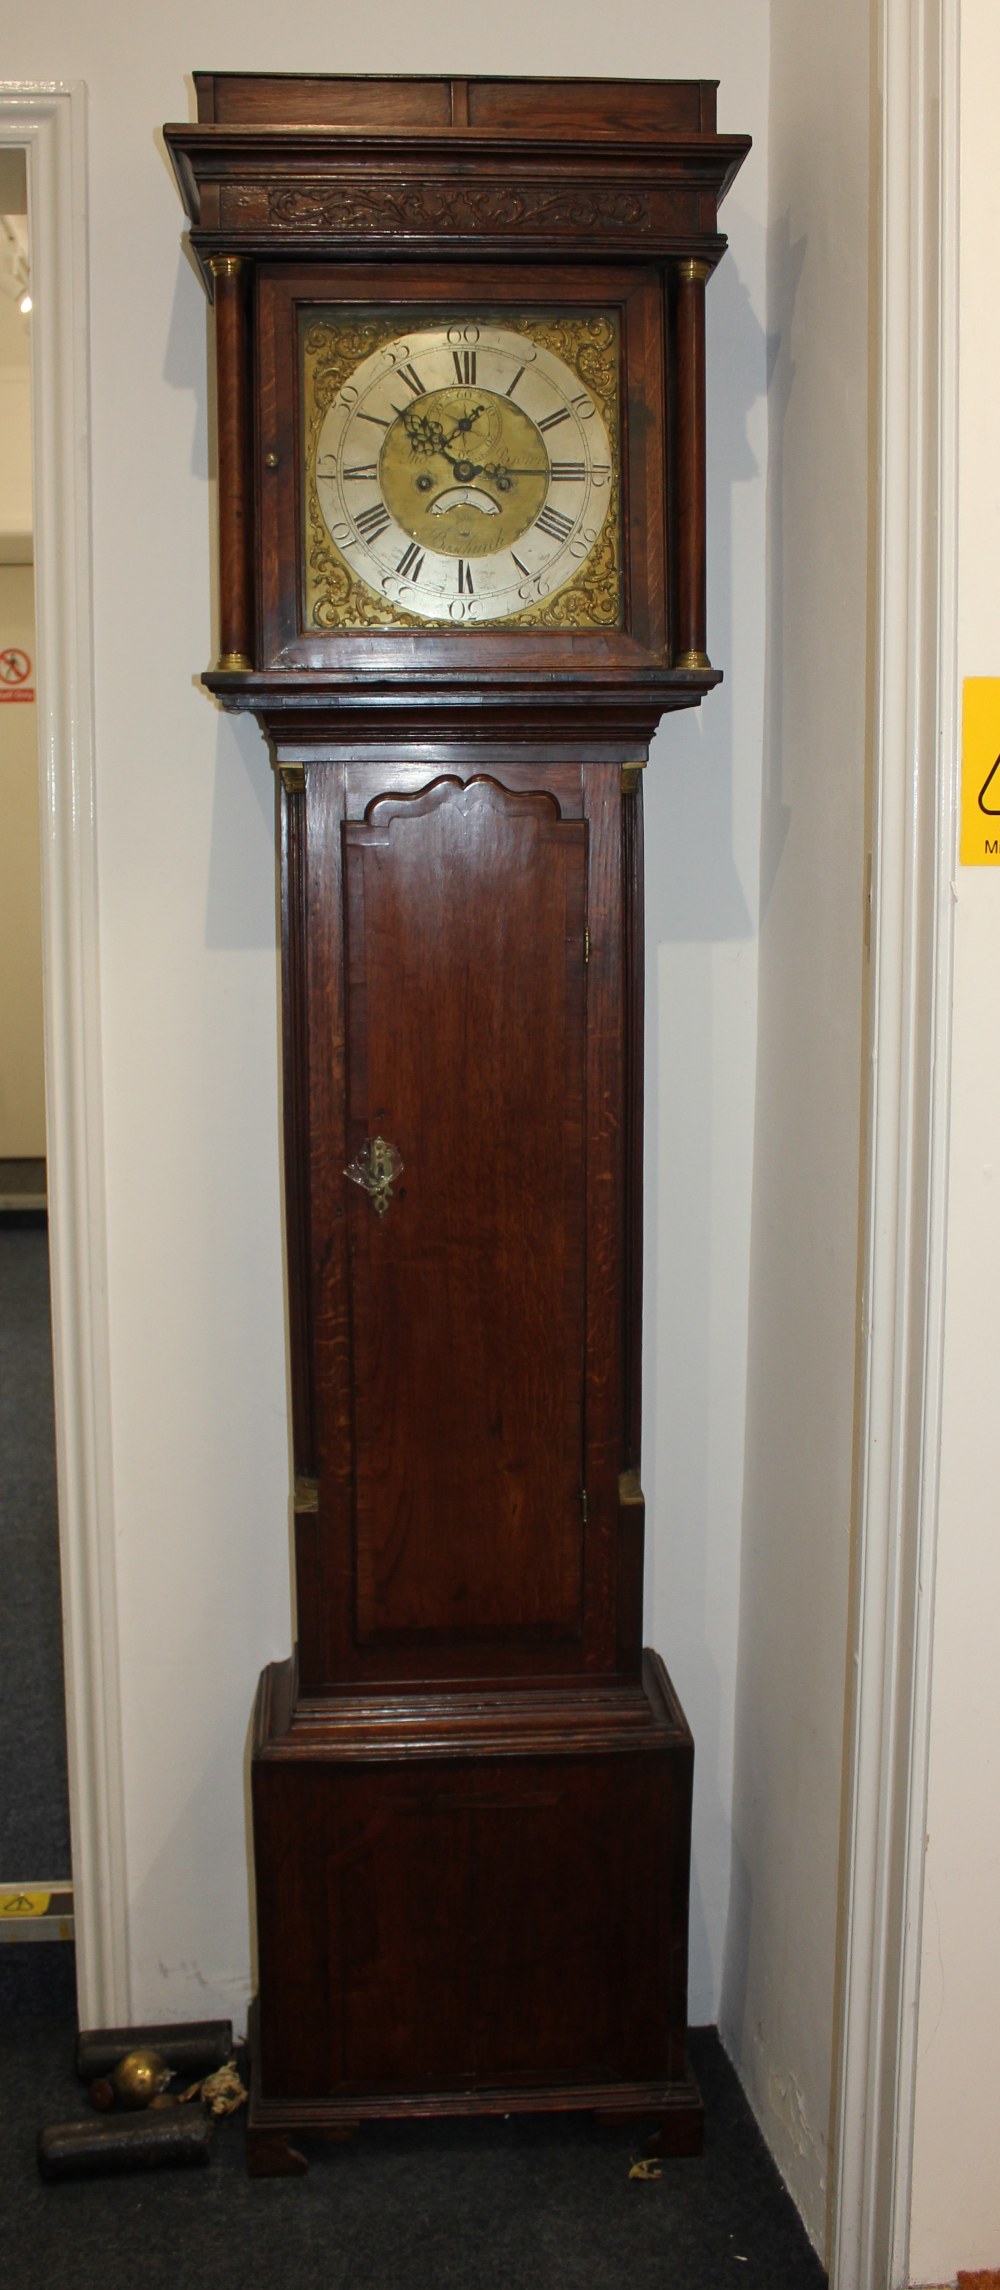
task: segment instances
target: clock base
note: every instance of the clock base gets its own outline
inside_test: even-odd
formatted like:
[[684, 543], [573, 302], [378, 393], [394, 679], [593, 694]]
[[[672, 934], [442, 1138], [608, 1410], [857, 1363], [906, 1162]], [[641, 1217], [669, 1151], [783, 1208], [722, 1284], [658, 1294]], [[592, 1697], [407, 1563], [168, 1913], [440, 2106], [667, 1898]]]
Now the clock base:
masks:
[[686, 2058], [686, 1948], [693, 1746], [664, 1665], [647, 1651], [640, 1679], [422, 1693], [353, 1694], [296, 1700], [291, 1662], [264, 1671], [257, 1699], [252, 1764], [260, 1989], [253, 2022], [248, 2161], [254, 2175], [293, 2175], [305, 2167], [299, 2136], [343, 2137], [367, 2119], [587, 2110], [604, 2122], [648, 2124], [663, 2155], [700, 2152], [702, 2104]]
[[246, 2127], [247, 2168], [252, 2177], [304, 2176], [309, 2168], [308, 2155], [298, 2142], [316, 2140], [335, 2145], [351, 2139], [363, 2123], [377, 2120], [508, 2115], [516, 2113], [589, 2113], [602, 2129], [626, 2128], [644, 2133], [643, 2152], [670, 2160], [699, 2156], [703, 2145], [703, 2105], [697, 2081], [689, 2067], [674, 2081], [637, 2086], [621, 2094], [609, 2088], [554, 2084], [527, 2093], [519, 2087], [480, 2092], [459, 2089], [451, 2092], [377, 2093], [339, 2109], [335, 2102], [269, 2104], [260, 2096], [259, 2055], [253, 2014], [251, 2018], [252, 2083]]

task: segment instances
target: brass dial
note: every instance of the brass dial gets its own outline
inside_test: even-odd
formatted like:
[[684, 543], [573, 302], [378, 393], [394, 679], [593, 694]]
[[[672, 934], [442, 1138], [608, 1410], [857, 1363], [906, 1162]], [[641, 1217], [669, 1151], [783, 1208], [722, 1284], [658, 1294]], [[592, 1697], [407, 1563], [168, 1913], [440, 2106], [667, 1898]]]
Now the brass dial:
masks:
[[389, 431], [380, 455], [379, 478], [381, 496], [403, 530], [426, 549], [473, 560], [513, 547], [534, 524], [545, 503], [550, 484], [550, 467], [543, 437], [526, 414], [491, 391], [451, 388], [434, 392], [403, 411]]
[[598, 546], [614, 494], [611, 442], [596, 394], [544, 341], [501, 324], [464, 319], [454, 324], [420, 328], [385, 342], [360, 360], [335, 394], [316, 429], [312, 477], [325, 529], [349, 573], [399, 615], [466, 628], [520, 616], [573, 582]]

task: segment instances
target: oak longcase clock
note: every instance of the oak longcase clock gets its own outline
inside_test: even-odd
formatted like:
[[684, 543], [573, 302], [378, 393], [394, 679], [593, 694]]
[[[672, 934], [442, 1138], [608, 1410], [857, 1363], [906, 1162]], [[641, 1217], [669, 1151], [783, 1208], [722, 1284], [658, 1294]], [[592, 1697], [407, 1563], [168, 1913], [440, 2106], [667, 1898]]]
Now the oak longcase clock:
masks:
[[715, 131], [714, 83], [197, 75], [198, 124], [166, 129], [216, 319], [221, 643], [206, 683], [224, 707], [255, 713], [272, 747], [280, 798], [286, 1221], [292, 1367], [297, 1647], [260, 1679], [252, 1763], [258, 1954], [248, 2158], [257, 2173], [304, 2171], [309, 2133], [345, 2138], [370, 2116], [578, 2109], [655, 2126], [664, 2152], [696, 2151], [702, 2111], [685, 2052], [692, 1741], [665, 1668], [641, 1642], [643, 1543], [639, 1408], [641, 1209], [641, 770], [661, 715], [697, 703], [716, 681], [705, 638], [704, 288], [720, 254], [717, 205], [749, 145]]

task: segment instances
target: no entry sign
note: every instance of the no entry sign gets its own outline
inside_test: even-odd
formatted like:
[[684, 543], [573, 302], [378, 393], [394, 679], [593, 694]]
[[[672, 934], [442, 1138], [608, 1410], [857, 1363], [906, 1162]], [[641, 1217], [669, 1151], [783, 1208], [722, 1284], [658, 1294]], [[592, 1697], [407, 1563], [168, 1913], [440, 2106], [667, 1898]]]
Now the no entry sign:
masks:
[[26, 651], [16, 645], [0, 649], [0, 702], [34, 702], [35, 692], [31, 684], [32, 662]]

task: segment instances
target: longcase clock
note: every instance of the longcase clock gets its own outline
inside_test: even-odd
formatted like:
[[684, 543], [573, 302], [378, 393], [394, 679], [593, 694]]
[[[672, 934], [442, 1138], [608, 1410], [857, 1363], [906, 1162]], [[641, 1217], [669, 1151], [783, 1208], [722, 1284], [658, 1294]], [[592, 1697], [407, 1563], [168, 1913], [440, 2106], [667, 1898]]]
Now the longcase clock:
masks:
[[256, 714], [272, 750], [280, 798], [286, 1220], [292, 1359], [297, 1649], [260, 1679], [252, 1764], [259, 1971], [248, 2153], [255, 2172], [300, 2172], [308, 2133], [341, 2138], [368, 2117], [574, 2109], [657, 2124], [664, 2152], [696, 2151], [702, 2110], [685, 2051], [692, 1740], [663, 1663], [641, 1643], [644, 1514], [640, 1475], [642, 1007], [641, 771], [662, 714], [697, 704], [717, 681], [705, 638], [704, 289], [723, 248], [716, 209], [749, 144], [715, 132], [715, 83], [196, 75], [199, 123], [166, 130], [217, 326], [221, 649], [205, 682], [224, 707]]

